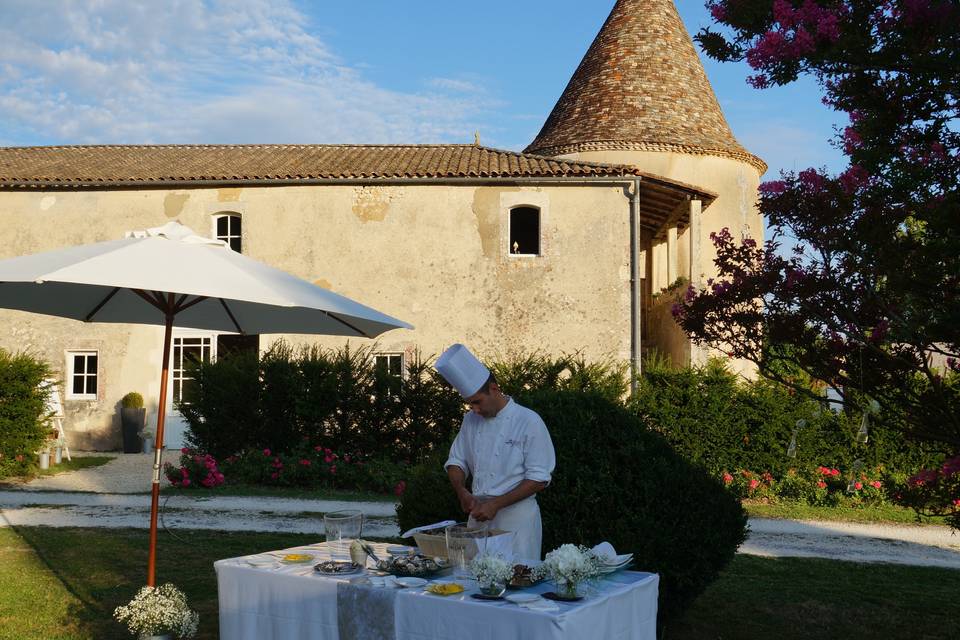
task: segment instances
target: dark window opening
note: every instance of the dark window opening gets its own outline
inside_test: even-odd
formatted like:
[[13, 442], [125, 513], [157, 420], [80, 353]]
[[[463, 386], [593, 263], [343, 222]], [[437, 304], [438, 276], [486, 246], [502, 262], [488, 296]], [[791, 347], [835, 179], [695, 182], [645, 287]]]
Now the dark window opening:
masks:
[[217, 239], [227, 242], [232, 250], [240, 253], [242, 248], [241, 235], [241, 217], [237, 215], [223, 215], [216, 218], [216, 235]]
[[374, 354], [374, 369], [376, 384], [377, 387], [385, 389], [390, 395], [397, 396], [401, 392], [404, 373], [404, 358], [402, 353], [385, 353], [381, 354]]
[[259, 352], [259, 335], [222, 334], [217, 336], [217, 355], [218, 359], [243, 354], [250, 354], [257, 356]]
[[532, 207], [518, 207], [510, 210], [510, 231], [509, 246], [511, 254], [528, 255], [540, 255], [540, 210]]

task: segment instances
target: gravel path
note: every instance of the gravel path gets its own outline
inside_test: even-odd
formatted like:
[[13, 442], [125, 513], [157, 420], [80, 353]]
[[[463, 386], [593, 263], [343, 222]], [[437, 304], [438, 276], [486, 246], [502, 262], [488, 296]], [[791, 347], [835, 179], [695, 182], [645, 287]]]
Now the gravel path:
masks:
[[[151, 454], [121, 454], [105, 465], [38, 479], [26, 484], [0, 485], [0, 526], [145, 527], [149, 525]], [[773, 557], [818, 557], [841, 560], [960, 568], [960, 536], [943, 526], [851, 523], [750, 518], [750, 535], [739, 553]], [[384, 502], [356, 502], [255, 497], [196, 497], [177, 495], [161, 498], [161, 525], [169, 529], [201, 529], [298, 532], [323, 534], [322, 513], [348, 508], [361, 510], [365, 515], [364, 534], [373, 537], [390, 537], [398, 535], [393, 504]], [[174, 460], [178, 452], [166, 452], [165, 459]]]

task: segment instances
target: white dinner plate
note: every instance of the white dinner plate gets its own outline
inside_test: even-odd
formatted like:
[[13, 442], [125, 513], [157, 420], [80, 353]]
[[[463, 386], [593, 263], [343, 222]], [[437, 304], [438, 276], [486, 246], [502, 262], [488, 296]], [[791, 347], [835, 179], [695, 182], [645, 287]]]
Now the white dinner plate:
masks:
[[399, 577], [395, 580], [398, 585], [403, 587], [412, 588], [416, 588], [425, 586], [428, 581], [422, 578], [414, 577]]
[[273, 560], [275, 559], [260, 557], [253, 557], [245, 559], [245, 562], [249, 565], [253, 567], [260, 568], [273, 568], [277, 566], [277, 561]]
[[530, 593], [521, 593], [511, 593], [506, 595], [505, 599], [510, 602], [517, 604], [528, 603], [541, 599], [538, 594]]

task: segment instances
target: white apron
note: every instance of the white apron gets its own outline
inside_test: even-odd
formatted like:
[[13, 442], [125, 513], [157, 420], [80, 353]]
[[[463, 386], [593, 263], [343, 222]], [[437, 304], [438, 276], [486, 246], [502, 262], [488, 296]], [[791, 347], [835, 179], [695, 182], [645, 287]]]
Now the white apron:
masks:
[[[494, 519], [488, 522], [490, 527], [515, 533], [512, 545], [513, 555], [513, 561], [518, 562], [526, 560], [541, 560], [542, 528], [540, 512], [535, 496], [530, 496], [510, 506], [500, 509]], [[471, 527], [484, 525], [470, 516], [468, 523]]]

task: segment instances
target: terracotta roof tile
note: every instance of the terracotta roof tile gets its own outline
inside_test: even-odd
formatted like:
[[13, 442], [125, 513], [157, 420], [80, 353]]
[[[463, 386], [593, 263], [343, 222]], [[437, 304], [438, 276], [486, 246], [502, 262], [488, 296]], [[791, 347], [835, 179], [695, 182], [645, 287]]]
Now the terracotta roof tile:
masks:
[[724, 117], [697, 53], [672, 0], [618, 0], [535, 140], [527, 147], [526, 152], [553, 156], [577, 152], [616, 149], [632, 149], [646, 151], [671, 151], [732, 157], [749, 163], [764, 172], [766, 164], [741, 146], [734, 137]]
[[566, 161], [471, 145], [103, 145], [97, 146], [23, 147], [0, 148], [0, 189], [55, 187], [66, 188], [161, 185], [170, 183], [217, 182], [228, 183], [349, 179], [387, 180], [391, 179], [563, 177], [614, 177], [640, 175], [635, 168], [620, 165]]

